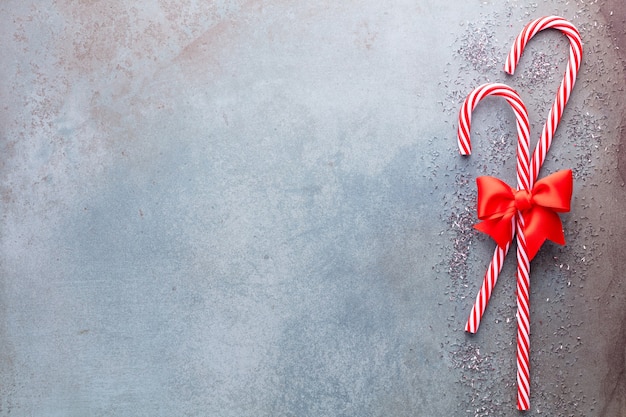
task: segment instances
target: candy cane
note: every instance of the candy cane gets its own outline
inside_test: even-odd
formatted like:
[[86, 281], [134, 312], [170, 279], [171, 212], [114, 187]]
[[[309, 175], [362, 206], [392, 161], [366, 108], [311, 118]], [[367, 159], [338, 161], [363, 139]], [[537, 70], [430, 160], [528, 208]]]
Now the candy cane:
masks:
[[559, 30], [568, 37], [570, 43], [569, 58], [565, 73], [554, 102], [550, 110], [542, 131], [540, 140], [533, 154], [531, 168], [531, 186], [534, 184], [552, 142], [554, 134], [557, 128], [575, 83], [582, 58], [582, 41], [578, 30], [572, 23], [559, 16], [547, 16], [532, 21], [523, 29], [516, 39], [507, 57], [504, 69], [508, 74], [514, 74], [516, 67], [528, 41], [540, 31], [551, 28]]
[[[490, 95], [503, 96], [515, 111], [518, 136], [517, 153], [517, 184], [518, 190], [530, 190], [530, 176], [529, 121], [526, 108], [517, 92], [508, 86], [501, 84], [484, 84], [470, 93], [462, 105], [459, 116], [458, 141], [460, 153], [466, 155], [471, 153], [470, 129], [471, 119], [471, 113], [482, 99]], [[517, 274], [518, 333], [517, 354], [518, 408], [527, 407], [529, 394], [529, 307], [528, 298], [530, 267], [530, 261], [526, 252], [526, 242], [524, 234], [524, 221], [520, 211], [512, 219], [516, 226], [512, 230], [517, 232], [517, 257], [518, 263]], [[478, 294], [465, 330], [475, 332], [502, 267], [503, 260], [510, 246], [510, 242], [504, 249], [497, 246], [495, 250], [491, 265], [486, 274], [483, 287]]]
[[[582, 42], [579, 32], [573, 24], [559, 16], [550, 16], [537, 19], [526, 26], [516, 39], [507, 58], [504, 69], [509, 74], [513, 74], [526, 45], [533, 36], [542, 30], [550, 28], [558, 29], [566, 35], [570, 41], [569, 58], [565, 73], [554, 102], [550, 110], [541, 134], [540, 140], [536, 147], [532, 158], [530, 182], [532, 186], [537, 179], [540, 170], [552, 142], [554, 134], [562, 117], [563, 112], [575, 83], [582, 58]], [[525, 369], [520, 372], [520, 360], [528, 361], [529, 347], [528, 302], [529, 286], [530, 282], [518, 279], [518, 409], [523, 410], [529, 409], [529, 376]], [[519, 301], [520, 291], [524, 296], [526, 305], [521, 305]], [[520, 339], [522, 346], [522, 353], [525, 357], [520, 358]], [[520, 334], [523, 325], [528, 332]]]

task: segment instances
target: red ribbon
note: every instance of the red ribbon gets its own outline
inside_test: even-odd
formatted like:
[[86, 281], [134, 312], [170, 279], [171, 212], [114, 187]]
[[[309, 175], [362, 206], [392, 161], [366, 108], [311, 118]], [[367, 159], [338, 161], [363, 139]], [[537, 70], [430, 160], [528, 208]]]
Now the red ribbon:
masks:
[[517, 210], [521, 212], [525, 222], [524, 232], [529, 260], [533, 259], [546, 239], [562, 245], [565, 244], [562, 224], [557, 212], [569, 212], [573, 186], [572, 170], [561, 170], [536, 182], [531, 191], [523, 190], [516, 190], [497, 178], [486, 176], [477, 177], [478, 195], [478, 218], [484, 221], [473, 226], [478, 230], [491, 236], [501, 248], [505, 248], [513, 235], [513, 225], [511, 221]]

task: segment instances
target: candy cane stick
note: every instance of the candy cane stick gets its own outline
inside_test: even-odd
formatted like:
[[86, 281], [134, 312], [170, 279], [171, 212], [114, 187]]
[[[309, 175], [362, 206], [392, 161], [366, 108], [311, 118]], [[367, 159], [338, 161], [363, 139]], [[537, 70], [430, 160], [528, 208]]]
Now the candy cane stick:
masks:
[[[552, 28], [560, 30], [568, 37], [570, 44], [569, 59], [564, 77], [543, 129], [540, 140], [535, 149], [531, 162], [530, 188], [534, 185], [553, 139], [554, 134], [559, 123], [575, 82], [582, 58], [582, 42], [578, 30], [569, 22], [561, 17], [553, 16], [547, 16], [536, 20], [528, 24], [517, 37], [507, 58], [504, 69], [508, 74], [513, 74], [523, 51], [529, 40], [541, 30]], [[476, 333], [482, 317], [501, 268], [505, 256], [508, 251], [508, 246], [503, 250], [496, 250], [484, 278], [480, 291], [483, 295], [472, 308], [465, 330], [471, 333]], [[468, 138], [462, 145], [459, 141], [459, 146], [463, 155], [469, 154], [472, 149]]]
[[[515, 90], [503, 84], [486, 84], [479, 87], [470, 93], [462, 105], [459, 116], [458, 143], [461, 154], [471, 154], [471, 144], [469, 135], [471, 120], [471, 113], [482, 99], [490, 95], [503, 96], [515, 111], [518, 135], [517, 156], [517, 183], [518, 190], [530, 190], [529, 120], [526, 109], [521, 99]], [[528, 409], [529, 387], [529, 315], [528, 293], [530, 270], [530, 262], [527, 255], [523, 216], [519, 210], [513, 219], [517, 233], [517, 274], [518, 332], [517, 355], [518, 409]], [[508, 243], [505, 248], [496, 247], [492, 261], [492, 265], [487, 271], [484, 282], [486, 283], [478, 294], [466, 327], [475, 332], [502, 267], [503, 260], [510, 246]]]
[[533, 154], [531, 168], [531, 186], [534, 184], [548, 151], [568, 100], [575, 83], [582, 58], [582, 42], [579, 32], [575, 26], [565, 19], [557, 16], [547, 16], [532, 21], [523, 29], [516, 39], [507, 58], [504, 69], [509, 74], [513, 75], [527, 42], [540, 31], [551, 28], [559, 30], [567, 36], [570, 42], [569, 59], [563, 79], [542, 131], [540, 140]]
[[516, 276], [517, 288], [517, 379], [518, 394], [517, 407], [520, 410], [529, 410], [530, 385], [530, 328], [529, 324], [530, 320], [529, 300], [530, 282], [530, 261], [527, 255], [526, 243], [524, 235], [524, 218], [518, 210], [517, 219], [517, 256], [518, 264]]

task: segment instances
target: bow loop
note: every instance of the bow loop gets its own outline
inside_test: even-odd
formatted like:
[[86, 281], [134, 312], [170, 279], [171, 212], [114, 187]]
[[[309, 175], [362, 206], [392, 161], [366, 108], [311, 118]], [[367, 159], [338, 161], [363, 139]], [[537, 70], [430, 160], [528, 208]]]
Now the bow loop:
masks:
[[561, 170], [538, 181], [530, 192], [526, 190], [516, 190], [497, 178], [486, 176], [477, 177], [478, 197], [478, 217], [483, 221], [475, 225], [476, 229], [491, 236], [501, 248], [506, 247], [513, 233], [513, 219], [518, 211], [524, 216], [524, 233], [526, 240], [529, 259], [533, 259], [545, 240], [547, 239], [559, 244], [565, 243], [561, 220], [557, 213], [569, 211], [573, 187], [572, 170]]
[[532, 191], [534, 201], [539, 205], [551, 209], [556, 212], [569, 212], [573, 187], [572, 170], [561, 170], [537, 181]]

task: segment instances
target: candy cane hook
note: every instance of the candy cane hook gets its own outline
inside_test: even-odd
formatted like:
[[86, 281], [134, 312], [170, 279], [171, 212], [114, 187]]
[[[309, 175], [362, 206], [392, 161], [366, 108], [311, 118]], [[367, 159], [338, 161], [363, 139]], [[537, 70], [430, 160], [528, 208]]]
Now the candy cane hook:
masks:
[[532, 37], [542, 30], [551, 28], [559, 30], [568, 37], [570, 43], [569, 58], [565, 73], [554, 102], [550, 110], [542, 131], [540, 140], [532, 156], [531, 171], [531, 187], [535, 182], [552, 142], [554, 134], [557, 128], [575, 83], [582, 58], [582, 42], [579, 31], [572, 23], [561, 17], [555, 16], [547, 16], [532, 21], [523, 29], [516, 39], [508, 55], [504, 68], [505, 72], [513, 75], [526, 45]]
[[459, 150], [462, 155], [471, 155], [470, 127], [471, 123], [471, 113], [482, 99], [488, 96], [492, 95], [504, 97], [514, 110], [516, 117], [516, 122], [518, 134], [517, 157], [518, 164], [523, 169], [523, 173], [518, 170], [517, 177], [519, 189], [530, 189], [528, 162], [525, 162], [530, 158], [529, 149], [529, 120], [526, 108], [518, 93], [507, 85], [494, 83], [487, 83], [477, 88], [468, 95], [461, 108], [459, 116], [458, 140]]

